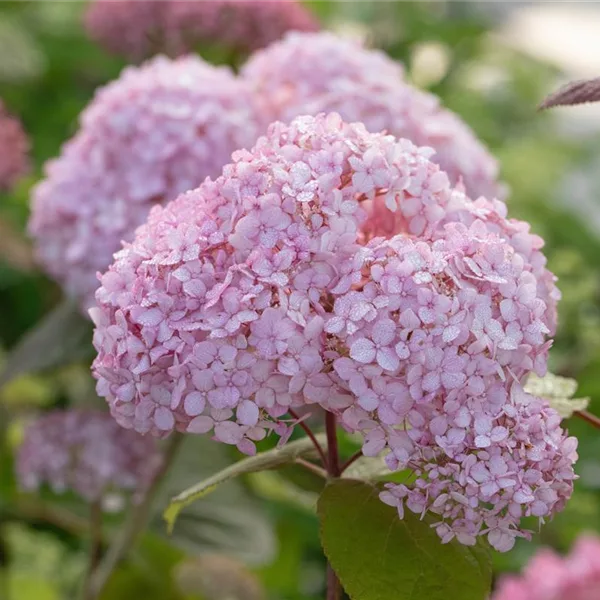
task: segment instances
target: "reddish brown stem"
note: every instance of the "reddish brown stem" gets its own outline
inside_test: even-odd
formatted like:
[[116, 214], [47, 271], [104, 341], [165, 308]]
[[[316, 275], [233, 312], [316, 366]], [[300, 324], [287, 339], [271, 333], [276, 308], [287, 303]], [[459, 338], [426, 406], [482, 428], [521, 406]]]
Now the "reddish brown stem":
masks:
[[600, 417], [597, 416], [587, 411], [583, 410], [581, 411], [575, 411], [574, 414], [592, 425], [600, 430]]
[[[340, 467], [339, 461], [338, 442], [337, 437], [336, 418], [333, 413], [326, 411], [326, 429], [328, 456], [327, 467], [327, 472], [330, 478], [336, 478], [340, 476], [342, 471]], [[341, 585], [337, 575], [328, 561], [327, 568], [327, 600], [339, 600], [341, 596]]]
[[339, 457], [336, 424], [336, 418], [334, 414], [328, 411], [326, 413], [326, 430], [328, 454], [327, 467], [327, 471], [330, 477], [334, 478], [338, 477], [341, 473], [339, 462]]
[[308, 425], [304, 421], [300, 420], [300, 417], [291, 409], [287, 410], [291, 416], [298, 421], [298, 424], [305, 432], [314, 445], [317, 452], [319, 454], [320, 460], [324, 468], [327, 468], [328, 461], [327, 457], [323, 448], [316, 438], [314, 434]]
[[340, 600], [341, 596], [341, 587], [340, 582], [337, 576], [330, 563], [328, 563], [327, 568], [327, 600]]

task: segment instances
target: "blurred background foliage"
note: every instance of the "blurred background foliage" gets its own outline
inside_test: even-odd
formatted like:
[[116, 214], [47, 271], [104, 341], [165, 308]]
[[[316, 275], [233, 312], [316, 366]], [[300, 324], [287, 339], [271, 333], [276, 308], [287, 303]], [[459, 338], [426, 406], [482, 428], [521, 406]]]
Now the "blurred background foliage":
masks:
[[[592, 397], [591, 412], [600, 413], [600, 134], [600, 114], [587, 112], [584, 125], [572, 109], [546, 114], [536, 112], [537, 103], [572, 73], [564, 62], [545, 60], [513, 43], [512, 29], [520, 3], [312, 1], [308, 3], [326, 26], [362, 38], [404, 63], [410, 80], [438, 94], [446, 105], [462, 116], [500, 159], [503, 180], [510, 186], [509, 207], [512, 216], [527, 220], [545, 240], [550, 269], [558, 275], [563, 297], [560, 307], [560, 327], [551, 356], [553, 372], [578, 378], [579, 394]], [[227, 485], [183, 513], [172, 538], [167, 538], [158, 508], [151, 528], [128, 561], [117, 571], [103, 597], [108, 598], [236, 600], [317, 600], [324, 595], [324, 562], [319, 545], [315, 503], [320, 483], [294, 467], [255, 475]], [[20, 339], [60, 302], [60, 291], [35, 268], [25, 232], [30, 188], [41, 175], [43, 162], [58, 154], [61, 144], [76, 131], [78, 113], [92, 98], [95, 88], [116, 77], [126, 63], [107, 54], [87, 39], [81, 25], [82, 3], [50, 2], [0, 2], [0, 94], [11, 112], [19, 116], [32, 139], [33, 173], [10, 194], [0, 194], [0, 366]], [[85, 359], [32, 375], [16, 375], [0, 392], [0, 428], [5, 434], [0, 456], [0, 598], [15, 600], [59, 600], [73, 597], [84, 565], [87, 540], [86, 509], [74, 497], [43, 494], [34, 498], [18, 494], [13, 477], [12, 452], [20, 439], [23, 423], [37, 411], [52, 407], [99, 403]], [[568, 508], [529, 542], [520, 543], [510, 554], [494, 556], [496, 572], [519, 569], [541, 543], [565, 550], [582, 530], [600, 530], [600, 436], [588, 424], [571, 419], [567, 426], [580, 440], [579, 482]], [[230, 462], [234, 455], [222, 447], [197, 438], [188, 441], [175, 470], [161, 494], [161, 501]], [[40, 347], [35, 338], [25, 353], [64, 358], [73, 350], [60, 322], [55, 324], [54, 348]], [[89, 350], [88, 330], [84, 330], [74, 347]], [[120, 516], [107, 517], [108, 532], [119, 528]], [[205, 47], [203, 55], [219, 61], [219, 53]], [[345, 439], [344, 452], [351, 454], [357, 443]], [[544, 19], [542, 9], [533, 18]]]

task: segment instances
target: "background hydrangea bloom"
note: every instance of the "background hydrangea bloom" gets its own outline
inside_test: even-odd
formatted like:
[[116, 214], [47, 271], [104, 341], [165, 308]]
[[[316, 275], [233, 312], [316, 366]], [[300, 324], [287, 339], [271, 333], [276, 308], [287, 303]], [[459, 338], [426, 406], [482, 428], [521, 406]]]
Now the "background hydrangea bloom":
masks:
[[600, 596], [600, 541], [597, 537], [586, 535], [578, 539], [570, 553], [564, 558], [549, 549], [542, 549], [531, 559], [520, 576], [507, 576], [500, 579], [497, 590], [492, 596], [492, 600], [592, 600]]
[[163, 16], [167, 2], [163, 0], [133, 0], [127, 1], [95, 0], [89, 3], [84, 16], [84, 25], [89, 36], [109, 52], [122, 55], [131, 60], [141, 60], [161, 52], [168, 52], [163, 28]]
[[1, 99], [0, 101], [0, 191], [10, 190], [19, 178], [26, 174], [30, 167], [28, 155], [29, 147], [29, 142], [20, 122], [14, 117], [9, 114], [5, 108]]
[[72, 490], [90, 502], [100, 501], [106, 493], [114, 491], [138, 492], [149, 483], [161, 459], [154, 439], [121, 428], [108, 413], [93, 411], [72, 411], [53, 411], [34, 421], [26, 430], [24, 439], [18, 451], [17, 464], [17, 474], [20, 486], [27, 491], [37, 490], [42, 484], [47, 484], [57, 493]]
[[191, 1], [169, 0], [128, 0], [116, 2], [112, 0], [94, 0], [90, 4], [85, 15], [85, 25], [90, 37], [112, 52], [123, 55], [130, 59], [138, 60], [160, 52], [176, 55], [192, 51], [200, 44], [215, 44], [230, 49], [246, 52], [260, 48], [278, 39], [289, 30], [312, 31], [318, 29], [318, 23], [308, 10], [295, 0], [201, 0]]
[[192, 48], [200, 42], [210, 42], [245, 53], [264, 47], [280, 38], [288, 31], [316, 31], [319, 27], [318, 21], [302, 3], [296, 0], [218, 0], [214, 1], [189, 2], [171, 1], [169, 12], [170, 29], [177, 35], [182, 47]]
[[405, 81], [401, 66], [381, 52], [367, 49], [352, 41], [341, 38], [329, 32], [311, 33], [291, 32], [282, 40], [254, 54], [242, 69], [242, 75], [249, 80], [264, 103], [264, 112], [267, 122], [278, 120], [288, 121], [299, 115], [336, 111], [348, 122], [361, 121], [372, 132], [384, 131], [397, 137], [408, 138], [416, 144], [435, 148], [436, 154], [433, 159], [447, 172], [453, 184], [462, 180], [470, 197], [485, 195], [489, 197], [502, 196], [504, 192], [498, 181], [498, 164], [467, 125], [458, 116], [442, 107], [437, 97], [417, 89]]
[[[375, 455], [387, 449], [390, 468], [416, 470], [418, 487], [406, 505], [443, 515], [437, 531], [446, 541], [456, 534], [464, 544], [487, 532], [493, 546], [508, 550], [525, 513], [543, 517], [559, 509], [571, 492], [576, 444], [561, 431], [557, 414], [540, 401], [519, 392], [519, 381], [532, 370], [544, 373], [550, 326], [531, 257], [509, 237], [510, 222], [500, 228], [501, 210], [488, 220], [477, 218], [477, 206], [450, 185], [447, 175], [429, 159], [431, 151], [391, 136], [369, 133], [362, 124], [345, 124], [336, 113], [273, 124], [252, 150], [236, 152], [220, 176], [162, 208], [155, 208], [132, 244], [126, 244], [102, 280], [93, 314], [97, 357], [94, 364], [98, 393], [107, 398], [113, 414], [122, 425], [161, 436], [173, 430], [214, 434], [215, 438], [253, 454], [254, 442], [273, 430], [285, 439], [292, 424], [284, 418], [290, 406], [316, 404], [339, 415], [345, 428], [365, 434], [364, 454]], [[502, 460], [510, 484], [480, 488], [491, 467]], [[407, 489], [398, 485], [383, 496], [402, 512]], [[380, 236], [388, 231], [381, 213], [395, 213], [389, 239]], [[430, 503], [453, 493], [447, 509]], [[539, 476], [522, 483], [524, 468]]]
[[61, 156], [46, 165], [46, 178], [34, 189], [30, 231], [35, 240], [38, 257], [48, 272], [64, 286], [68, 294], [80, 298], [84, 307], [91, 305], [97, 284], [96, 272], [107, 268], [121, 241], [131, 239], [136, 227], [142, 223], [153, 205], [173, 199], [180, 193], [196, 186], [207, 176], [217, 175], [233, 150], [253, 143], [257, 135], [257, 120], [250, 93], [229, 69], [214, 67], [192, 56], [174, 60], [158, 57], [139, 67], [126, 68], [119, 79], [98, 91], [95, 98], [81, 115], [81, 129], [63, 148]]

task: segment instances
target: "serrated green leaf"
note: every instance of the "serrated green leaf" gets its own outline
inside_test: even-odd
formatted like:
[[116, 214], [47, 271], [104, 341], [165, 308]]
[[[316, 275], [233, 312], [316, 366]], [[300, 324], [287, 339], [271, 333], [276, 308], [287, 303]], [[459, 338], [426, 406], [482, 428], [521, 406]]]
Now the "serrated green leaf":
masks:
[[552, 408], [556, 410], [562, 418], [570, 418], [575, 411], [585, 410], [590, 402], [590, 398], [573, 398], [578, 385], [576, 380], [555, 375], [550, 372], [541, 378], [533, 373], [528, 378], [525, 387], [525, 391], [532, 395], [541, 397], [547, 400]]
[[[277, 448], [237, 462], [229, 466], [180, 493], [172, 498], [163, 515], [167, 523], [168, 531], [172, 532], [176, 520], [181, 510], [212, 492], [221, 484], [242, 475], [275, 468], [292, 462], [296, 459], [311, 453], [314, 449], [312, 442], [308, 437], [291, 443], [281, 448]], [[325, 438], [321, 435], [320, 442], [324, 444]]]
[[0, 388], [20, 375], [34, 373], [47, 369], [59, 367], [80, 360], [89, 359], [93, 354], [93, 347], [91, 343], [92, 323], [82, 315], [78, 306], [72, 301], [64, 301], [52, 311], [32, 330], [26, 333], [17, 345], [7, 357], [0, 374]]
[[386, 505], [378, 498], [379, 488], [361, 481], [337, 480], [328, 485], [319, 499], [318, 509], [321, 525], [321, 541], [327, 557], [338, 576], [346, 592], [352, 600], [413, 600], [425, 598], [429, 600], [483, 600], [487, 598], [491, 587], [491, 565], [487, 551], [481, 544], [471, 547], [463, 546], [455, 540], [444, 545], [428, 522], [409, 511], [401, 521], [395, 509]]

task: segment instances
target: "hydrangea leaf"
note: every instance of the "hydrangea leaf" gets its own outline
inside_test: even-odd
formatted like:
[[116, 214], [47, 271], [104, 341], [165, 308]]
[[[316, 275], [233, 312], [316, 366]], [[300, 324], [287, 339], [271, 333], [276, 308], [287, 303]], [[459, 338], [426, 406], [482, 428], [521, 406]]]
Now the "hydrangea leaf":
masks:
[[[176, 526], [168, 538], [169, 543], [189, 554], [195, 555], [207, 553], [227, 554], [252, 565], [258, 565], [270, 562], [276, 550], [276, 544], [272, 524], [265, 513], [264, 508], [240, 481], [232, 479], [214, 487], [214, 491], [198, 500], [179, 515]], [[158, 491], [154, 504], [155, 508], [151, 523], [152, 530], [166, 537], [165, 523], [163, 512], [173, 496], [196, 482], [228, 468], [233, 460], [226, 446], [216, 443], [205, 436], [188, 435], [184, 437], [174, 462]]]
[[[242, 475], [280, 467], [314, 451], [314, 447], [311, 440], [307, 438], [290, 443], [281, 448], [276, 448], [242, 460], [235, 463], [210, 476], [180, 493], [171, 499], [163, 514], [167, 524], [169, 533], [172, 532], [175, 522], [181, 510], [214, 491], [221, 484]], [[325, 436], [317, 436], [321, 444], [325, 444]]]
[[67, 300], [61, 303], [53, 310], [33, 329], [27, 332], [7, 357], [0, 374], [0, 388], [20, 375], [34, 373], [44, 370], [59, 367], [79, 360], [88, 359], [93, 356], [93, 347], [91, 343], [92, 323], [83, 316], [75, 303]]
[[558, 376], [548, 372], [542, 379], [533, 373], [529, 375], [525, 388], [525, 391], [532, 395], [541, 397], [547, 400], [552, 408], [556, 410], [562, 418], [569, 418], [577, 411], [585, 410], [590, 402], [590, 398], [573, 398], [577, 388], [577, 383], [574, 379]]
[[468, 548], [455, 540], [443, 545], [427, 521], [409, 511], [401, 521], [396, 511], [382, 502], [378, 497], [379, 488], [363, 482], [348, 480], [337, 480], [327, 486], [319, 500], [318, 509], [321, 525], [321, 540], [327, 557], [339, 577], [346, 592], [352, 600], [413, 600], [420, 597], [429, 600], [484, 600], [489, 595], [492, 574], [489, 556], [483, 544]]

